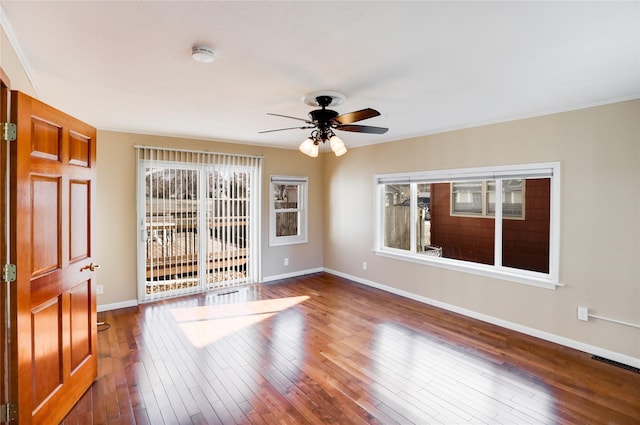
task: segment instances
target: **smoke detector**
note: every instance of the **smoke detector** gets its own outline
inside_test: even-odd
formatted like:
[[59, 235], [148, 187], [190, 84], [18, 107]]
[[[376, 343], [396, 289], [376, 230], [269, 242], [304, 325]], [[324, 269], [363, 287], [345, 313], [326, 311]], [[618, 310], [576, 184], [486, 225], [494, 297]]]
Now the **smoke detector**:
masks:
[[211, 48], [204, 46], [192, 46], [192, 57], [196, 62], [205, 63], [210, 63], [214, 61], [214, 52]]

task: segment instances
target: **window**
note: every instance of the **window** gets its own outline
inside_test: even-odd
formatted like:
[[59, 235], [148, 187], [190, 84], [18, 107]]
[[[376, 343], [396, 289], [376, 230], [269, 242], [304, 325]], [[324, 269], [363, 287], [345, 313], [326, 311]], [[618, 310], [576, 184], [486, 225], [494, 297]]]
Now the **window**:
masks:
[[138, 293], [140, 302], [256, 282], [260, 279], [259, 216], [262, 158], [258, 157], [136, 146], [137, 163], [138, 237]]
[[[495, 216], [495, 180], [475, 180], [477, 181], [459, 182], [454, 182], [450, 185], [451, 189], [451, 214], [462, 216], [483, 216], [490, 217]], [[503, 217], [508, 218], [524, 219], [524, 210], [523, 206], [524, 196], [524, 188], [522, 179], [504, 179], [502, 185], [502, 193]]]
[[308, 177], [272, 176], [270, 182], [270, 246], [307, 243], [307, 191]]
[[559, 202], [560, 172], [559, 163], [533, 164], [379, 175], [375, 176], [376, 203], [375, 252], [381, 255], [551, 288], [558, 284], [559, 257]]
[[482, 200], [487, 198], [486, 193], [486, 182], [480, 181], [475, 181], [471, 182], [460, 182], [451, 184], [451, 213], [459, 215], [467, 214], [474, 215], [486, 215], [486, 209], [483, 207], [487, 204]]

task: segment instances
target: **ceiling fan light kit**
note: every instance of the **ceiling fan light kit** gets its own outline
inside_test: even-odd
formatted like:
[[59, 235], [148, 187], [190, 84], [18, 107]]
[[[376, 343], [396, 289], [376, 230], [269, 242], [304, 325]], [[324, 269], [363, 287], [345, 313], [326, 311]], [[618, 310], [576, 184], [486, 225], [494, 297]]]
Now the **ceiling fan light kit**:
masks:
[[336, 156], [343, 155], [348, 151], [343, 141], [335, 135], [334, 130], [376, 134], [383, 134], [387, 132], [388, 128], [359, 125], [351, 125], [355, 122], [381, 115], [378, 111], [368, 108], [339, 115], [336, 111], [325, 108], [343, 103], [346, 97], [342, 94], [336, 92], [323, 91], [306, 94], [301, 101], [310, 106], [318, 106], [322, 109], [316, 109], [308, 113], [309, 119], [305, 119], [272, 113], [267, 114], [306, 122], [306, 126], [263, 131], [258, 133], [263, 133], [294, 129], [313, 129], [310, 136], [302, 142], [298, 149], [303, 153], [312, 157], [317, 157], [320, 144], [327, 142]]

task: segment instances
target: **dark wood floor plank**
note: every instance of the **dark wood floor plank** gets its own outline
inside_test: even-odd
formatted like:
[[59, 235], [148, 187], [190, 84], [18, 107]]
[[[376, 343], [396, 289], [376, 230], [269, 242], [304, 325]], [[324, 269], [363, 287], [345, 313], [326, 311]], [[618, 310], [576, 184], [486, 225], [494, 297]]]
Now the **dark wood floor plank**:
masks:
[[99, 333], [99, 377], [64, 420], [63, 425], [119, 425], [340, 424], [442, 424], [461, 423], [510, 424], [640, 423], [640, 374], [591, 359], [589, 355], [367, 287], [327, 274], [319, 273], [265, 285], [248, 286], [220, 296], [214, 292], [101, 313], [98, 319], [109, 323]]

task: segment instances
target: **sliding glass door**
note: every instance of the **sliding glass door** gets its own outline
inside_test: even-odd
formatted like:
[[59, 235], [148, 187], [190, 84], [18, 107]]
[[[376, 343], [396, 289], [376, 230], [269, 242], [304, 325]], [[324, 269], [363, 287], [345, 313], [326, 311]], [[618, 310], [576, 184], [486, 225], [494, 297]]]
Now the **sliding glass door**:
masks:
[[259, 209], [261, 158], [194, 152], [189, 152], [138, 147], [138, 253], [139, 301], [146, 301], [259, 281]]

